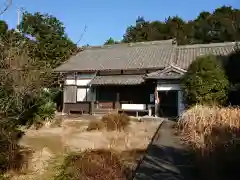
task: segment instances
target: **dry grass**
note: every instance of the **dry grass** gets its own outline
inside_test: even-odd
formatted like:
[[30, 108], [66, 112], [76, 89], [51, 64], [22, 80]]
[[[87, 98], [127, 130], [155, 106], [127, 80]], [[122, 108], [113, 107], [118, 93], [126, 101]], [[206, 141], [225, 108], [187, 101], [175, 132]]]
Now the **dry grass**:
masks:
[[194, 147], [203, 149], [212, 150], [216, 144], [223, 143], [228, 143], [240, 132], [236, 131], [240, 128], [240, 109], [228, 107], [228, 108], [211, 107], [201, 106], [196, 106], [191, 109], [187, 111], [183, 114], [182, 118], [179, 122], [179, 126], [182, 128], [182, 132], [185, 138], [185, 140], [192, 144]]
[[106, 115], [105, 115], [100, 119], [102, 120], [96, 120], [90, 121], [87, 129], [88, 131], [99, 130], [106, 129], [108, 131], [120, 131], [126, 129], [126, 127], [130, 124], [130, 120], [131, 120], [129, 116], [124, 113], [119, 114], [117, 113], [110, 113]]
[[[31, 172], [20, 176], [14, 176], [13, 180], [27, 180], [31, 179], [38, 180], [54, 180], [53, 176], [58, 172], [55, 167], [56, 164], [63, 164], [62, 158], [64, 154], [71, 154], [76, 152], [78, 154], [82, 152], [97, 151], [97, 150], [104, 151], [110, 151], [119, 158], [124, 177], [130, 176], [137, 163], [144, 154], [147, 147], [152, 137], [161, 122], [157, 121], [144, 121], [142, 122], [130, 121], [127, 127], [124, 131], [108, 131], [105, 128], [98, 131], [87, 131], [89, 122], [83, 119], [73, 120], [69, 119], [62, 122], [60, 126], [50, 126], [44, 127], [38, 130], [32, 129], [27, 131], [24, 137], [21, 139], [20, 144], [34, 150], [33, 156], [30, 160], [30, 164], [29, 168]], [[61, 159], [61, 161], [55, 160], [56, 159]], [[90, 121], [95, 121], [96, 119]]]
[[72, 153], [67, 155], [59, 169], [59, 171], [55, 179], [56, 180], [70, 179], [75, 180], [87, 179], [90, 180], [119, 180], [132, 179], [132, 174], [133, 176], [132, 170], [133, 166], [140, 160], [142, 156], [145, 152], [145, 150], [141, 150], [137, 149], [136, 150], [120, 152], [112, 150], [100, 149], [95, 150], [87, 150], [79, 153]]
[[202, 170], [202, 172], [207, 172], [207, 176], [204, 178], [215, 179], [230, 179], [238, 173], [236, 169], [240, 164], [240, 155], [239, 153], [240, 149], [238, 140], [240, 136], [240, 108], [235, 108], [229, 107], [225, 108], [215, 107], [196, 106], [184, 113], [182, 117], [179, 122], [179, 126], [185, 142], [191, 145], [191, 146], [197, 153], [197, 162], [199, 166]]
[[60, 172], [56, 177], [55, 179], [58, 180], [68, 179], [77, 180], [85, 179], [92, 180], [114, 180], [117, 179], [122, 180], [126, 179], [124, 178], [122, 166], [120, 161], [118, 157], [114, 152], [105, 150], [94, 150], [90, 151], [86, 151], [81, 153], [76, 153], [68, 155], [65, 159]]
[[106, 115], [104, 115], [101, 119], [101, 120], [90, 121], [89, 126], [88, 124], [88, 129], [89, 131], [94, 130], [100, 130], [104, 128], [105, 129], [109, 131], [115, 131], [115, 130], [119, 131], [123, 130], [130, 124], [130, 120], [131, 120], [129, 116], [124, 113], [119, 114], [117, 113], [110, 113]]
[[102, 130], [104, 127], [104, 123], [102, 121], [96, 120], [92, 120], [94, 121], [90, 121], [87, 128], [87, 131], [100, 130]]

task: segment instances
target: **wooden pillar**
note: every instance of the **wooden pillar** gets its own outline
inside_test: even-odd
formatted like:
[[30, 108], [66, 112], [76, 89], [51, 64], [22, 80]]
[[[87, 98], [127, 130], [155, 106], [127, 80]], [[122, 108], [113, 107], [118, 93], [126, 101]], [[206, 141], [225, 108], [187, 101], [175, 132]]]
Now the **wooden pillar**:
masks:
[[91, 101], [90, 104], [90, 115], [93, 115], [95, 110], [94, 101]]
[[185, 106], [183, 100], [183, 92], [180, 90], [178, 90], [178, 116], [181, 116], [185, 109]]
[[120, 96], [119, 91], [116, 96], [115, 109], [120, 109], [120, 101], [119, 103], [120, 99]]
[[158, 113], [159, 109], [159, 99], [158, 95], [157, 86], [155, 88], [155, 117], [158, 117], [159, 115], [159, 111]]

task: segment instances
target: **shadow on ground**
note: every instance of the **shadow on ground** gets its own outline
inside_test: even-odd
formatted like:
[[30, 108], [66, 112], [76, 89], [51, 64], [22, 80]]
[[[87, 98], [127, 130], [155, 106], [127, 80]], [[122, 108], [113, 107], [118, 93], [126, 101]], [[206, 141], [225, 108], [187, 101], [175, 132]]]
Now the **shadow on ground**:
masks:
[[194, 154], [186, 148], [182, 146], [179, 138], [174, 135], [173, 122], [168, 121], [164, 121], [162, 125], [159, 128], [154, 136], [152, 141], [148, 148], [147, 154], [140, 163], [136, 169], [135, 174], [134, 180], [160, 180], [158, 179], [165, 180], [183, 180], [181, 179], [190, 180], [196, 180], [200, 179], [199, 177], [199, 173], [192, 163], [194, 158]]
[[[176, 180], [180, 180], [184, 179], [189, 180], [195, 180], [199, 179], [199, 174], [196, 168], [191, 164], [192, 160], [192, 154], [187, 151], [186, 151], [179, 149], [175, 149], [171, 147], [166, 147], [162, 146], [152, 145], [148, 155], [145, 156], [142, 163], [138, 168], [136, 172], [135, 180], [141, 180], [145, 179], [152, 180], [157, 180], [159, 179], [164, 180], [168, 180], [172, 179]], [[168, 152], [167, 154], [165, 153]]]

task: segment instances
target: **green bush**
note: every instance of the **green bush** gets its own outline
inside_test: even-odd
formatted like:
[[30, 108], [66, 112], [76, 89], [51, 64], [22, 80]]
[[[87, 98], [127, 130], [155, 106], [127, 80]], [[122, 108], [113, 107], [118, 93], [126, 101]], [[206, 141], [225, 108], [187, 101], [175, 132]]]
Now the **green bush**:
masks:
[[184, 94], [185, 103], [190, 106], [196, 104], [204, 104], [211, 105], [213, 104], [222, 105], [226, 103], [228, 93], [229, 85], [228, 79], [226, 78], [225, 73], [220, 62], [215, 56], [206, 56], [204, 57], [200, 57], [195, 60], [190, 66], [187, 72], [181, 80], [182, 87]]
[[53, 101], [52, 99], [51, 92], [44, 91], [40, 93], [34, 99], [34, 101], [35, 101], [32, 109], [29, 109], [29, 113], [33, 113], [31, 118], [28, 119], [28, 124], [29, 126], [33, 125], [37, 125], [38, 128], [39, 124], [41, 126], [44, 121], [54, 118], [55, 113], [56, 109], [56, 105]]

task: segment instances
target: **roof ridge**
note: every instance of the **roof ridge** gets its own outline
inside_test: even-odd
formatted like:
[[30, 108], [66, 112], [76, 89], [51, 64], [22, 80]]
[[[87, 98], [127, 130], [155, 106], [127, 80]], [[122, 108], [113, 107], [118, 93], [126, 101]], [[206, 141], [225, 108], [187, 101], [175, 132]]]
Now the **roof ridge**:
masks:
[[183, 49], [198, 48], [203, 48], [216, 47], [231, 46], [233, 46], [237, 43], [239, 42], [222, 42], [220, 43], [215, 43], [203, 44], [199, 44], [185, 45], [177, 46], [177, 49]]
[[145, 45], [168, 45], [168, 44], [173, 46], [175, 45], [174, 42], [175, 42], [174, 39], [167, 39], [169, 40], [164, 40], [148, 41], [135, 42], [125, 43], [113, 44], [109, 45], [105, 45], [93, 46], [83, 47], [84, 50], [101, 49], [115, 48], [118, 47], [133, 47]]

